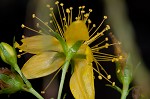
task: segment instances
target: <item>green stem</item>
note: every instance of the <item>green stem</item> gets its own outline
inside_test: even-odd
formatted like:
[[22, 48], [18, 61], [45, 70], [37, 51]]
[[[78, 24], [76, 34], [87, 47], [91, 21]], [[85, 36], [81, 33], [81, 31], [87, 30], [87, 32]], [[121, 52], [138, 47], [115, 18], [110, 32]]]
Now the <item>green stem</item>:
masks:
[[27, 89], [29, 90], [27, 91], [31, 93], [39, 99], [44, 99], [39, 93], [32, 88], [29, 88], [31, 89]]
[[121, 99], [126, 99], [127, 96], [129, 91], [128, 92], [129, 87], [129, 83], [124, 82], [123, 85], [122, 94], [121, 95]]
[[28, 88], [31, 88], [33, 86], [31, 84], [26, 78], [21, 71], [17, 63], [16, 65], [15, 63], [14, 68], [19, 74], [22, 78], [23, 80], [26, 84]]
[[21, 71], [17, 63], [16, 65], [15, 63], [14, 68], [19, 74], [25, 83], [27, 87], [22, 89], [24, 89], [24, 90], [31, 93], [39, 99], [44, 99], [38, 92], [34, 90], [31, 84], [26, 78]]
[[60, 85], [59, 88], [58, 95], [57, 99], [61, 99], [61, 96], [64, 83], [66, 74], [67, 71], [70, 63], [70, 60], [67, 60], [63, 66], [62, 72]]

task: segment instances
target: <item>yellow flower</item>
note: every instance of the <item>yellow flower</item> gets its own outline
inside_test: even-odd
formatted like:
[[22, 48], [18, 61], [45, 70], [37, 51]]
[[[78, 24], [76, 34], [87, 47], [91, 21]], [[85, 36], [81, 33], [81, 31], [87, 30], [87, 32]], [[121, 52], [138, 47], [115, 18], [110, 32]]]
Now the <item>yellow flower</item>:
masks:
[[[98, 38], [102, 37], [104, 34], [104, 32], [110, 29], [109, 25], [105, 25], [107, 26], [101, 31], [99, 31], [99, 29], [102, 24], [107, 17], [105, 15], [103, 20], [97, 28], [95, 24], [93, 24], [91, 28], [92, 21], [88, 18], [93, 9], [89, 9], [89, 12], [86, 13], [84, 9], [86, 7], [84, 6], [80, 6], [79, 8], [79, 12], [75, 19], [77, 20], [73, 20], [72, 13], [73, 7], [68, 8], [64, 10], [64, 4], [57, 1], [54, 3], [57, 5], [59, 13], [60, 19], [61, 20], [57, 20], [52, 7], [49, 5], [46, 6], [50, 9], [50, 15], [51, 19], [49, 23], [48, 22], [44, 22], [34, 14], [33, 15], [32, 17], [40, 21], [37, 23], [37, 27], [41, 30], [38, 31], [28, 27], [22, 24], [22, 28], [26, 28], [30, 30], [38, 33], [39, 35], [28, 37], [26, 37], [21, 40], [23, 44], [21, 46], [17, 43], [14, 45], [22, 51], [26, 51], [24, 52], [29, 53], [36, 54], [30, 58], [24, 65], [22, 69], [23, 74], [29, 79], [37, 78], [45, 76], [50, 74], [57, 70], [63, 69], [65, 68], [67, 63], [71, 64], [70, 60], [72, 60], [74, 64], [72, 64], [73, 66], [73, 73], [70, 79], [70, 88], [73, 95], [76, 99], [94, 99], [95, 97], [94, 84], [94, 79], [93, 68], [99, 75], [98, 79], [99, 78], [104, 78], [110, 82], [112, 83], [109, 79], [111, 78], [100, 64], [99, 61], [116, 61], [119, 59], [118, 56], [114, 56], [109, 54], [103, 53], [99, 50], [110, 47], [109, 46], [115, 45], [113, 44], [106, 43], [108, 40], [107, 36], [104, 40], [100, 41], [99, 40]], [[105, 72], [106, 76], [106, 77], [101, 74], [99, 68]], [[101, 42], [91, 47], [91, 46], [95, 40], [96, 41]], [[96, 69], [92, 66], [94, 61], [96, 65]], [[48, 25], [51, 24], [51, 27]]]

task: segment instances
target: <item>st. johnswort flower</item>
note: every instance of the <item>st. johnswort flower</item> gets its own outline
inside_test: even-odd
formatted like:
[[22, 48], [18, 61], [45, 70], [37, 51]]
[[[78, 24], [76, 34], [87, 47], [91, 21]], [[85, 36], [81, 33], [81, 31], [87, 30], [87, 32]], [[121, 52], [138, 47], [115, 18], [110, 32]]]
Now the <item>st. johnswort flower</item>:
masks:
[[[74, 18], [73, 17], [73, 7], [68, 8], [64, 10], [64, 4], [57, 1], [55, 3], [57, 6], [60, 18], [61, 19], [56, 19], [56, 17], [53, 11], [53, 8], [49, 5], [46, 6], [50, 9], [50, 14], [51, 19], [48, 23], [43, 21], [38, 17], [34, 14], [31, 16], [35, 19], [39, 20], [39, 23], [37, 23], [37, 27], [40, 30], [36, 30], [26, 26], [26, 25], [22, 24], [22, 28], [24, 28], [28, 29], [37, 33], [38, 35], [23, 38], [21, 41], [22, 41], [22, 45], [17, 44], [16, 42], [15, 47], [20, 49], [20, 51], [24, 51], [26, 53], [36, 54], [30, 58], [24, 65], [22, 69], [23, 74], [29, 79], [32, 79], [42, 77], [50, 74], [58, 70], [58, 71], [62, 69], [62, 72], [67, 65], [71, 64], [73, 71], [72, 75], [70, 79], [70, 88], [73, 95], [76, 99], [94, 99], [95, 95], [94, 82], [94, 78], [93, 69], [99, 74], [98, 78], [100, 79], [104, 78], [110, 82], [110, 83], [115, 84], [109, 80], [111, 77], [104, 69], [100, 64], [99, 61], [113, 61], [111, 62], [117, 61], [122, 58], [120, 56], [116, 56], [104, 53], [101, 52], [101, 50], [118, 43], [111, 44], [107, 43], [108, 39], [108, 37], [107, 37], [103, 40], [99, 41], [99, 43], [93, 46], [94, 42], [94, 41], [99, 40], [99, 38], [105, 35], [104, 32], [110, 29], [109, 25], [106, 25], [104, 29], [100, 31], [100, 28], [105, 19], [107, 19], [107, 16], [104, 16], [104, 18], [97, 28], [95, 24], [92, 24], [92, 22], [89, 18], [90, 14], [92, 11], [92, 9], [89, 9], [89, 13], [84, 10], [85, 6], [80, 6], [78, 15]], [[99, 70], [103, 70], [105, 74], [103, 76]], [[93, 68], [93, 61], [95, 65], [96, 63], [96, 68]]]

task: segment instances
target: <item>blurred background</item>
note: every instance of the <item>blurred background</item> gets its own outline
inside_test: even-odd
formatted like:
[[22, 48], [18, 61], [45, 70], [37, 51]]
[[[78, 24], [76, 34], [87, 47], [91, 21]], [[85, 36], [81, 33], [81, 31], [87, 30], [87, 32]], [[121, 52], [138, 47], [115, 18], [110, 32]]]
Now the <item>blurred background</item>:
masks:
[[[6, 42], [12, 45], [14, 35], [15, 35], [17, 40], [21, 39], [22, 34], [24, 34], [24, 30], [21, 28], [21, 24], [26, 24], [32, 27], [33, 25], [33, 21], [31, 17], [33, 13], [36, 13], [43, 18], [48, 17], [43, 15], [47, 14], [48, 15], [47, 11], [45, 11], [46, 6], [45, 8], [46, 3], [55, 2], [54, 0], [0, 0], [0, 42]], [[145, 68], [150, 71], [150, 38], [149, 40], [150, 33], [149, 35], [150, 12], [149, 1], [147, 0], [120, 0], [120, 2], [124, 2], [126, 9], [125, 13], [126, 11], [127, 18], [133, 28], [133, 32], [134, 40], [138, 49], [137, 49], [139, 54], [143, 60], [145, 64]], [[104, 15], [108, 16], [108, 25], [110, 21], [110, 26], [113, 27], [110, 19], [114, 18], [108, 15], [108, 11], [106, 4], [107, 1], [110, 3], [109, 8], [112, 5], [112, 9], [116, 7], [116, 9], [121, 9], [122, 5], [119, 4], [117, 0], [110, 0], [115, 2], [116, 2], [116, 6], [114, 6], [109, 2], [109, 0], [59, 0], [64, 3], [66, 7], [70, 7], [71, 6], [75, 8], [73, 9], [78, 9], [78, 6], [83, 5], [85, 5], [87, 9], [88, 8], [92, 8], [93, 10], [92, 14], [90, 15], [90, 19], [91, 19], [93, 23], [98, 24], [100, 23]], [[113, 99], [118, 99], [120, 98], [120, 94], [114, 90], [108, 87], [105, 87], [106, 81], [101, 80], [103, 81], [96, 80], [95, 84], [96, 86], [96, 99]], [[23, 92], [17, 92], [17, 93], [10, 95], [0, 95], [0, 99], [18, 99], [23, 98], [25, 94], [27, 98], [32, 99], [36, 99], [34, 96], [29, 93]], [[42, 78], [38, 78], [40, 79], [30, 80], [34, 88], [39, 92], [41, 91], [43, 84], [42, 86], [43, 81], [46, 81]], [[72, 99], [71, 94], [69, 91], [69, 87], [67, 82], [64, 88], [65, 88], [65, 92], [63, 93], [67, 93], [66, 99]], [[18, 60], [21, 67], [25, 61], [24, 58], [22, 58]], [[8, 67], [6, 64], [1, 61], [0, 62], [0, 67], [4, 67], [4, 66]], [[110, 68], [108, 71], [112, 72], [116, 71], [114, 67], [110, 66]], [[111, 16], [114, 12], [116, 16], [117, 11], [114, 10], [113, 9]], [[129, 41], [127, 38], [123, 40], [125, 43]], [[56, 86], [56, 90], [57, 88], [57, 84], [54, 84], [54, 90]], [[129, 45], [128, 49], [135, 49], [130, 47]], [[132, 99], [130, 95], [127, 99]], [[114, 28], [110, 31], [115, 32]], [[125, 32], [124, 33], [128, 32], [128, 28]], [[120, 29], [119, 25], [117, 29]], [[65, 80], [69, 82], [69, 79]], [[51, 96], [55, 97], [55, 94]], [[50, 98], [46, 98], [44, 99], [48, 99]], [[118, 15], [120, 14], [119, 12]]]

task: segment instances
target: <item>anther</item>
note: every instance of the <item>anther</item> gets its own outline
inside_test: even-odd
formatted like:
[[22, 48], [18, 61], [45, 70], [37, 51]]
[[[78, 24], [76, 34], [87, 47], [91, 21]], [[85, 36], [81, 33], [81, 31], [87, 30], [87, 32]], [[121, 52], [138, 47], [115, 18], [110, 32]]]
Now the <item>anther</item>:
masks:
[[119, 70], [118, 68], [117, 73], [120, 73], [120, 69]]
[[22, 34], [22, 38], [25, 38], [24, 34], [23, 36]]
[[108, 25], [106, 25], [106, 30], [109, 30], [110, 28], [110, 26]]
[[44, 94], [45, 92], [46, 91], [41, 91], [41, 94]]
[[115, 82], [112, 82], [112, 86], [115, 86]]
[[93, 27], [96, 27], [96, 24], [93, 24]]
[[19, 52], [22, 52], [22, 50], [19, 50]]
[[23, 28], [26, 26], [23, 24], [20, 26]]
[[55, 3], [56, 5], [59, 4], [59, 1], [56, 1]]
[[84, 7], [86, 6], [82, 6], [82, 9], [86, 8]]
[[107, 19], [107, 16], [102, 17], [105, 19]]
[[83, 11], [82, 9], [81, 13], [85, 13], [84, 9]]
[[32, 14], [32, 18], [35, 18], [36, 17], [35, 14]]
[[63, 6], [65, 4], [61, 3], [60, 2], [60, 6]]
[[20, 53], [19, 55], [17, 55], [18, 58], [22, 58], [21, 57]]
[[111, 79], [111, 75], [108, 75], [107, 78], [110, 79]]
[[106, 36], [105, 41], [108, 41], [108, 37], [107, 38]]
[[99, 74], [98, 79], [102, 80], [102, 75], [101, 77]]
[[52, 11], [53, 9], [51, 6], [50, 10]]
[[92, 9], [89, 9], [89, 12], [92, 12]]
[[122, 58], [122, 56], [119, 56], [120, 61]]
[[108, 48], [109, 44], [107, 42], [105, 45], [105, 48]]
[[115, 58], [114, 59], [113, 57], [112, 62], [115, 62]]
[[79, 6], [79, 10], [80, 9], [83, 7]]
[[70, 11], [67, 7], [66, 12], [69, 13], [70, 13]]
[[47, 3], [46, 7], [50, 8], [50, 5], [48, 4]]
[[70, 10], [74, 9], [72, 8], [74, 7], [70, 7]]

